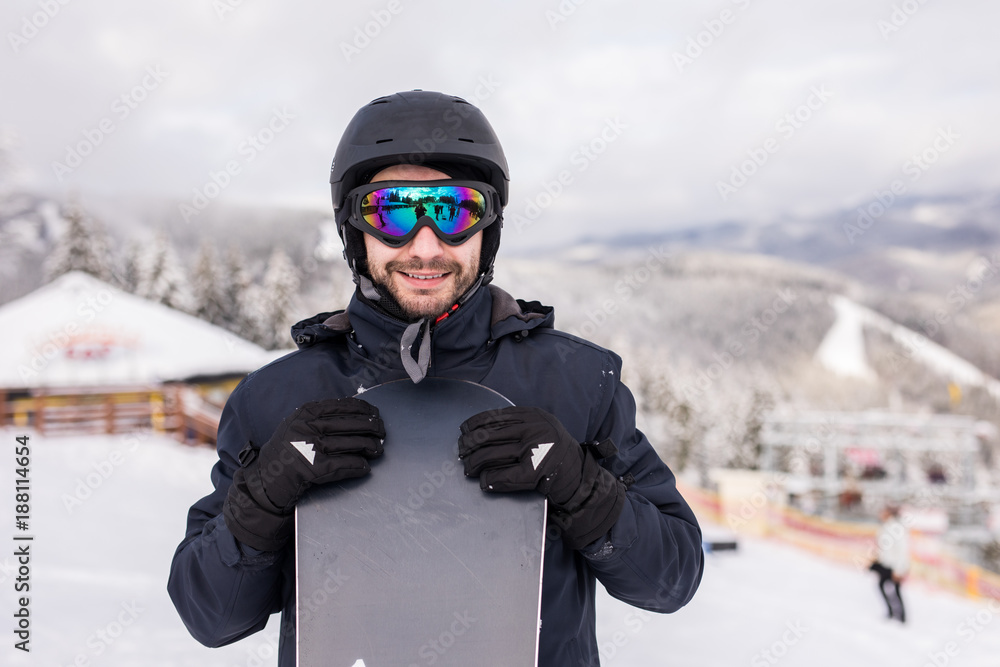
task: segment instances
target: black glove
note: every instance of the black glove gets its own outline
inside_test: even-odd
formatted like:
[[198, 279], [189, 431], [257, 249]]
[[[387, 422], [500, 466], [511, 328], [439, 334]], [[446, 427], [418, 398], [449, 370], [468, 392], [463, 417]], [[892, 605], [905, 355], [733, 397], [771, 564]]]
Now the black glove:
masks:
[[625, 487], [610, 472], [599, 465], [593, 454], [570, 435], [556, 417], [541, 409], [528, 407], [510, 407], [478, 413], [460, 426], [459, 453], [467, 476], [479, 476], [481, 489], [490, 492], [508, 492], [537, 490], [550, 500], [550, 517], [562, 530], [564, 537], [573, 548], [582, 548], [605, 534], [619, 517], [625, 503]]
[[371, 472], [368, 461], [383, 454], [384, 426], [377, 408], [360, 399], [342, 398], [306, 403], [283, 420], [269, 441], [258, 450], [247, 448], [240, 454], [241, 468], [237, 469], [223, 508], [224, 519], [231, 533], [242, 543], [263, 551], [274, 551], [283, 547], [293, 533], [295, 504], [310, 486], [363, 476]]

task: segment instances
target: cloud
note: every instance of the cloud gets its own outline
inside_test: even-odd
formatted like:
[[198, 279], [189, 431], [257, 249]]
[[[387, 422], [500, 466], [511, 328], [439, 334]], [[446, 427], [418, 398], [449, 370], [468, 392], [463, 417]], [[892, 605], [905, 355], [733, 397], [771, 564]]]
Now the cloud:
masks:
[[[421, 2], [390, 0], [348, 5], [301, 0], [280, 5], [233, 0], [187, 5], [159, 0], [138, 5], [116, 0], [98, 6], [69, 2], [42, 23], [40, 3], [7, 3], [0, 11], [8, 48], [3, 53], [4, 127], [21, 138], [15, 155], [31, 186], [42, 190], [164, 195], [184, 199], [281, 108], [293, 109], [297, 120], [219, 196], [233, 202], [327, 206], [326, 171], [340, 132], [355, 110], [378, 95], [418, 86], [473, 97], [484, 78], [500, 84], [479, 102], [501, 135], [513, 170], [512, 206], [527, 206], [562, 170], [577, 170], [572, 158], [616, 118], [628, 126], [544, 211], [543, 222], [521, 237], [531, 243], [577, 233], [605, 234], [625, 226], [635, 230], [737, 217], [763, 221], [791, 213], [809, 214], [859, 205], [897, 175], [906, 159], [932, 141], [940, 128], [951, 126], [963, 137], [912, 190], [915, 195], [998, 189], [1000, 136], [993, 117], [1000, 101], [1000, 50], [991, 29], [1000, 20], [1000, 6], [983, 0], [952, 4], [908, 0], [807, 5], [786, 0], [701, 3], [607, 2]], [[59, 182], [51, 166], [108, 116], [116, 127], [73, 173]], [[110, 106], [140, 83], [148, 66], [161, 66], [170, 76], [127, 118], [116, 118]], [[736, 193], [723, 200], [717, 187], [771, 137], [779, 146]], [[775, 127], [823, 85], [833, 95], [788, 137]], [[640, 189], [647, 198], [622, 210]]]

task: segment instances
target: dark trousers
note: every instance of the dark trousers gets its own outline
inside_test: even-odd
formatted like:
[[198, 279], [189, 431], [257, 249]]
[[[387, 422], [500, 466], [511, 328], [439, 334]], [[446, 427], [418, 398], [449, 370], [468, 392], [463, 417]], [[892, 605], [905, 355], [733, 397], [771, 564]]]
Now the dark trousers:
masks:
[[892, 578], [893, 573], [892, 569], [876, 561], [872, 563], [869, 569], [877, 573], [879, 577], [879, 589], [887, 605], [889, 618], [896, 618], [901, 622], [905, 622], [905, 611], [903, 601], [900, 592], [900, 583]]

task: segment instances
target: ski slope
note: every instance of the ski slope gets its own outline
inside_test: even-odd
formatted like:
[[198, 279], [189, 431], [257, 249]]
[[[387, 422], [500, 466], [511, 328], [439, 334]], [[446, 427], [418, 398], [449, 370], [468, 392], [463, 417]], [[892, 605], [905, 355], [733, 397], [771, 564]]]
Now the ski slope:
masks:
[[824, 338], [814, 356], [820, 364], [832, 372], [845, 377], [854, 377], [866, 380], [874, 380], [876, 375], [868, 363], [866, 354], [863, 329], [865, 318], [865, 312], [859, 305], [843, 297], [836, 296], [829, 299], [836, 314], [836, 319]]
[[[208, 474], [215, 457], [211, 450], [185, 447], [155, 435], [47, 439], [31, 434], [31, 613], [31, 654], [15, 650], [9, 629], [0, 652], [0, 665], [115, 666], [157, 667], [188, 666], [262, 667], [276, 664], [276, 622], [249, 639], [222, 649], [205, 649], [188, 636], [164, 590], [172, 553], [183, 535], [187, 506], [211, 489]], [[603, 596], [597, 612], [603, 666], [812, 666], [839, 665], [996, 667], [1000, 662], [1000, 608], [913, 585], [903, 588], [911, 621], [905, 628], [885, 620], [871, 574], [829, 563], [767, 541], [742, 539], [739, 552], [709, 555], [702, 588], [688, 607], [671, 616], [650, 615]], [[0, 494], [0, 538], [8, 543], [0, 560], [0, 611], [9, 626], [18, 600], [13, 587], [17, 573], [13, 553], [14, 519], [14, 438], [24, 432], [0, 428], [5, 454], [0, 460], [0, 476], [10, 487]]]
[[913, 359], [933, 371], [953, 381], [964, 385], [981, 387], [996, 399], [1000, 401], [1000, 381], [988, 375], [971, 363], [929, 338], [843, 296], [835, 295], [829, 300], [836, 313], [836, 318], [815, 354], [816, 361], [832, 372], [845, 377], [854, 377], [866, 380], [876, 380], [876, 375], [867, 361], [864, 339], [864, 327], [870, 327], [891, 337], [900, 348], [900, 354], [906, 359]]

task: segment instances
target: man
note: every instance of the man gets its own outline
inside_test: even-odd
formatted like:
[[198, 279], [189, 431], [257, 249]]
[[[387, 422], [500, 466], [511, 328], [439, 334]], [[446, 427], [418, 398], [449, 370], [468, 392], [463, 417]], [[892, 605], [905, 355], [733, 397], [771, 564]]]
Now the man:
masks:
[[[473, 381], [496, 390], [518, 406], [476, 415], [463, 424], [459, 450], [466, 475], [478, 477], [485, 493], [539, 492], [549, 499], [549, 520], [556, 528], [546, 536], [540, 634], [540, 665], [598, 665], [594, 603], [597, 580], [615, 597], [648, 610], [671, 613], [688, 602], [699, 585], [703, 566], [700, 528], [676, 488], [673, 475], [635, 426], [635, 402], [620, 378], [621, 360], [609, 351], [554, 329], [552, 308], [517, 300], [489, 284], [499, 243], [508, 183], [507, 163], [494, 132], [480, 111], [460, 98], [414, 90], [378, 99], [359, 110], [340, 141], [330, 175], [337, 224], [358, 289], [346, 311], [321, 314], [292, 328], [299, 350], [249, 375], [231, 395], [219, 426], [218, 461], [211, 474], [216, 490], [191, 508], [186, 536], [175, 554], [168, 589], [183, 620], [195, 638], [209, 646], [226, 645], [261, 629], [272, 612], [282, 611], [281, 665], [294, 665], [294, 560], [291, 542], [295, 504], [308, 486], [368, 475], [370, 460], [381, 455], [384, 430], [377, 409], [351, 395], [390, 380], [441, 377]], [[434, 220], [425, 210], [436, 202], [457, 208], [453, 220]], [[312, 466], [289, 443], [306, 439], [317, 446]], [[542, 442], [551, 444], [541, 461], [532, 461], [532, 449]]]
[[900, 588], [910, 569], [909, 540], [909, 531], [899, 518], [900, 509], [894, 505], [886, 505], [880, 512], [880, 525], [876, 538], [877, 558], [869, 568], [879, 576], [878, 586], [887, 607], [887, 617], [905, 624], [905, 609]]

